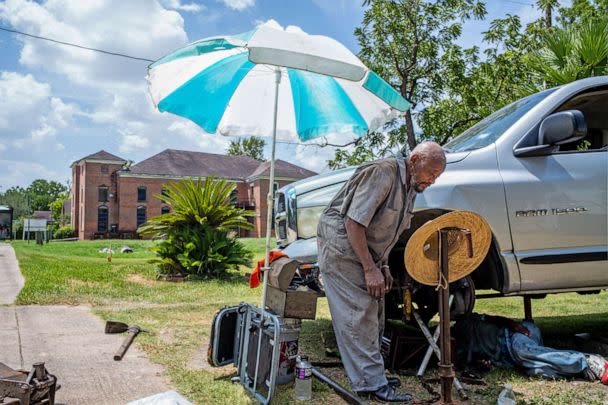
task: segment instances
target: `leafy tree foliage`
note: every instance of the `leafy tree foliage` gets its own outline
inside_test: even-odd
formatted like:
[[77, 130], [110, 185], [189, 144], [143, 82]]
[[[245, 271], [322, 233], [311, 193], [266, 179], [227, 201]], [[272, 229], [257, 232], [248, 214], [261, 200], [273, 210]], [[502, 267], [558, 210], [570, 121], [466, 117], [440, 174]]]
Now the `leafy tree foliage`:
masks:
[[59, 228], [61, 226], [65, 226], [69, 221], [69, 212], [65, 216], [63, 213], [63, 206], [65, 202], [69, 200], [69, 195], [66, 191], [66, 193], [62, 193], [59, 197], [50, 204], [51, 215], [55, 223], [56, 228]]
[[238, 228], [251, 229], [252, 225], [246, 219], [255, 213], [234, 207], [230, 203], [230, 194], [237, 187], [233, 183], [208, 177], [204, 180], [200, 178], [196, 180], [190, 179], [167, 185], [164, 194], [155, 196], [171, 207], [171, 212], [151, 219], [137, 229], [140, 234], [150, 236], [159, 242], [152, 248], [158, 255], [156, 261], [160, 273], [183, 274], [204, 278], [221, 276], [230, 268], [240, 265], [250, 265], [252, 256], [236, 238], [231, 234], [231, 230]]
[[30, 206], [31, 210], [49, 210], [51, 202], [59, 198], [62, 193], [68, 193], [68, 187], [56, 181], [49, 181], [42, 179], [37, 179], [32, 182], [26, 191], [29, 195], [30, 201]]
[[246, 138], [240, 138], [235, 141], [231, 141], [227, 151], [228, 155], [235, 156], [248, 156], [256, 160], [261, 161], [265, 160], [263, 152], [264, 147], [266, 143], [263, 139], [258, 137], [253, 136]]
[[[571, 7], [558, 7], [560, 2], [553, 0], [537, 0], [536, 5], [544, 14], [540, 19], [524, 26], [519, 16], [508, 14], [504, 17], [493, 20], [483, 38], [486, 47], [482, 52], [478, 47], [464, 48], [456, 44], [463, 21], [472, 18], [481, 18], [485, 15], [484, 2], [463, 1], [368, 0], [362, 24], [355, 32], [361, 46], [360, 57], [369, 66], [378, 72], [407, 99], [413, 102], [413, 107], [404, 120], [390, 123], [382, 133], [371, 133], [359, 139], [350, 148], [337, 150], [334, 159], [329, 161], [330, 168], [337, 168], [383, 157], [405, 145], [411, 149], [419, 140], [434, 140], [442, 144], [498, 109], [522, 97], [548, 87], [595, 75], [608, 74], [606, 66], [606, 19], [608, 15], [608, 0], [573, 0]], [[413, 122], [417, 123], [417, 131], [415, 135]]]
[[[68, 193], [68, 187], [56, 181], [49, 181], [42, 179], [36, 179], [26, 188], [15, 186], [10, 188], [0, 195], [0, 200], [3, 204], [7, 204], [13, 207], [14, 211], [14, 216], [17, 217], [30, 214], [33, 210], [50, 210], [51, 202], [57, 200], [60, 196]], [[29, 200], [29, 209], [28, 206], [28, 198]]]
[[530, 67], [535, 71], [542, 82], [551, 87], [568, 83], [582, 78], [608, 74], [608, 14], [604, 18], [585, 22], [578, 26], [572, 25], [562, 28], [557, 28], [545, 33], [542, 38], [543, 47], [530, 58]]

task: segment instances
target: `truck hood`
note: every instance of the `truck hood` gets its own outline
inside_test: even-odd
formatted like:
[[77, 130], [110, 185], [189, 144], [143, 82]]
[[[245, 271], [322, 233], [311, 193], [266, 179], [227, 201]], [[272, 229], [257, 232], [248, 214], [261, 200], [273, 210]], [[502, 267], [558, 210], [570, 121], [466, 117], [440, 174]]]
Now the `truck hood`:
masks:
[[[295, 182], [286, 187], [294, 188], [296, 195], [301, 195], [313, 190], [339, 183], [346, 182], [352, 175], [357, 168], [354, 166], [334, 171], [324, 173]], [[446, 153], [446, 163], [449, 164], [459, 162], [466, 158], [471, 152], [467, 150], [466, 152]]]

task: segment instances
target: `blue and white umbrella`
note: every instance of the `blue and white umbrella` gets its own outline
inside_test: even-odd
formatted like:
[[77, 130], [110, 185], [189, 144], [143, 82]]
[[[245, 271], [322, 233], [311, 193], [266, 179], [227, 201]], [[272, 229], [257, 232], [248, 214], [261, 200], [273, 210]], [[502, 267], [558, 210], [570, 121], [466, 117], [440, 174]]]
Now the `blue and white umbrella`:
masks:
[[[170, 112], [192, 120], [207, 132], [230, 136], [273, 136], [269, 185], [274, 183], [275, 146], [277, 138], [290, 141], [305, 141], [324, 136], [360, 136], [377, 129], [409, 108], [408, 102], [394, 89], [366, 66], [342, 44], [328, 37], [307, 34], [298, 28], [278, 29], [268, 25], [263, 25], [252, 31], [238, 35], [207, 38], [193, 43], [166, 56], [150, 65], [148, 73], [149, 88], [153, 101], [161, 112]], [[270, 187], [268, 199], [265, 270], [269, 265], [269, 258], [273, 197]], [[272, 386], [266, 398], [261, 398], [256, 392], [258, 374], [256, 370], [253, 386], [257, 398], [266, 404], [272, 395]], [[264, 271], [262, 299], [262, 312], [265, 306], [268, 271]], [[260, 334], [257, 357], [259, 361], [261, 340]]]
[[[317, 137], [340, 134], [358, 136], [377, 129], [389, 120], [408, 109], [409, 104], [401, 95], [375, 73], [367, 68], [356, 56], [340, 43], [326, 36], [310, 35], [298, 29], [281, 30], [263, 24], [258, 29], [239, 35], [208, 38], [195, 42], [160, 59], [150, 66], [148, 78], [152, 99], [161, 112], [167, 111], [188, 118], [210, 133], [232, 136], [273, 136], [274, 106], [278, 106], [276, 125], [276, 138], [289, 141], [306, 141]], [[278, 98], [275, 103], [276, 72], [280, 75]]]

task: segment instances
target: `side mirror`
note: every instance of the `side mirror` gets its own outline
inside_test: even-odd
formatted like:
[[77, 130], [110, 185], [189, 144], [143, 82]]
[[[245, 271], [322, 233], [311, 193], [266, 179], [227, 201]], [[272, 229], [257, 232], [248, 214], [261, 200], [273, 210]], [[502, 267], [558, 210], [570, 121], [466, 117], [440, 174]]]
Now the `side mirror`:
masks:
[[584, 116], [579, 110], [568, 110], [549, 115], [541, 122], [539, 130], [538, 141], [538, 145], [559, 145], [572, 142], [577, 141], [585, 137], [587, 133], [587, 128]]
[[585, 137], [587, 133], [587, 128], [584, 116], [582, 112], [577, 110], [568, 110], [548, 115], [540, 124], [538, 136], [538, 144], [533, 146], [521, 147], [514, 150], [514, 155], [517, 157], [542, 156], [554, 152], [559, 145], [577, 141]]

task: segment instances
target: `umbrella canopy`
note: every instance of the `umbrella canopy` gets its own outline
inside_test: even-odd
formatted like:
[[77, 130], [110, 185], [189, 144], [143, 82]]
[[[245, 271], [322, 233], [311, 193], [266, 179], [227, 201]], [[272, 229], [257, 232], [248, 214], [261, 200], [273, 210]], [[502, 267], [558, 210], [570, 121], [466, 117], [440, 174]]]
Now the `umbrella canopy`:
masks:
[[281, 30], [263, 24], [258, 29], [239, 35], [207, 38], [193, 43], [162, 58], [150, 66], [148, 78], [151, 96], [158, 109], [189, 118], [209, 133], [238, 136], [271, 136], [273, 131], [273, 116], [275, 104], [275, 68], [279, 66], [281, 78], [278, 90], [276, 132], [277, 139], [303, 141], [331, 134], [348, 134], [359, 136], [377, 128], [408, 109], [409, 104], [401, 95], [375, 73], [367, 68], [356, 56], [340, 43], [326, 36], [310, 35], [298, 29]]

